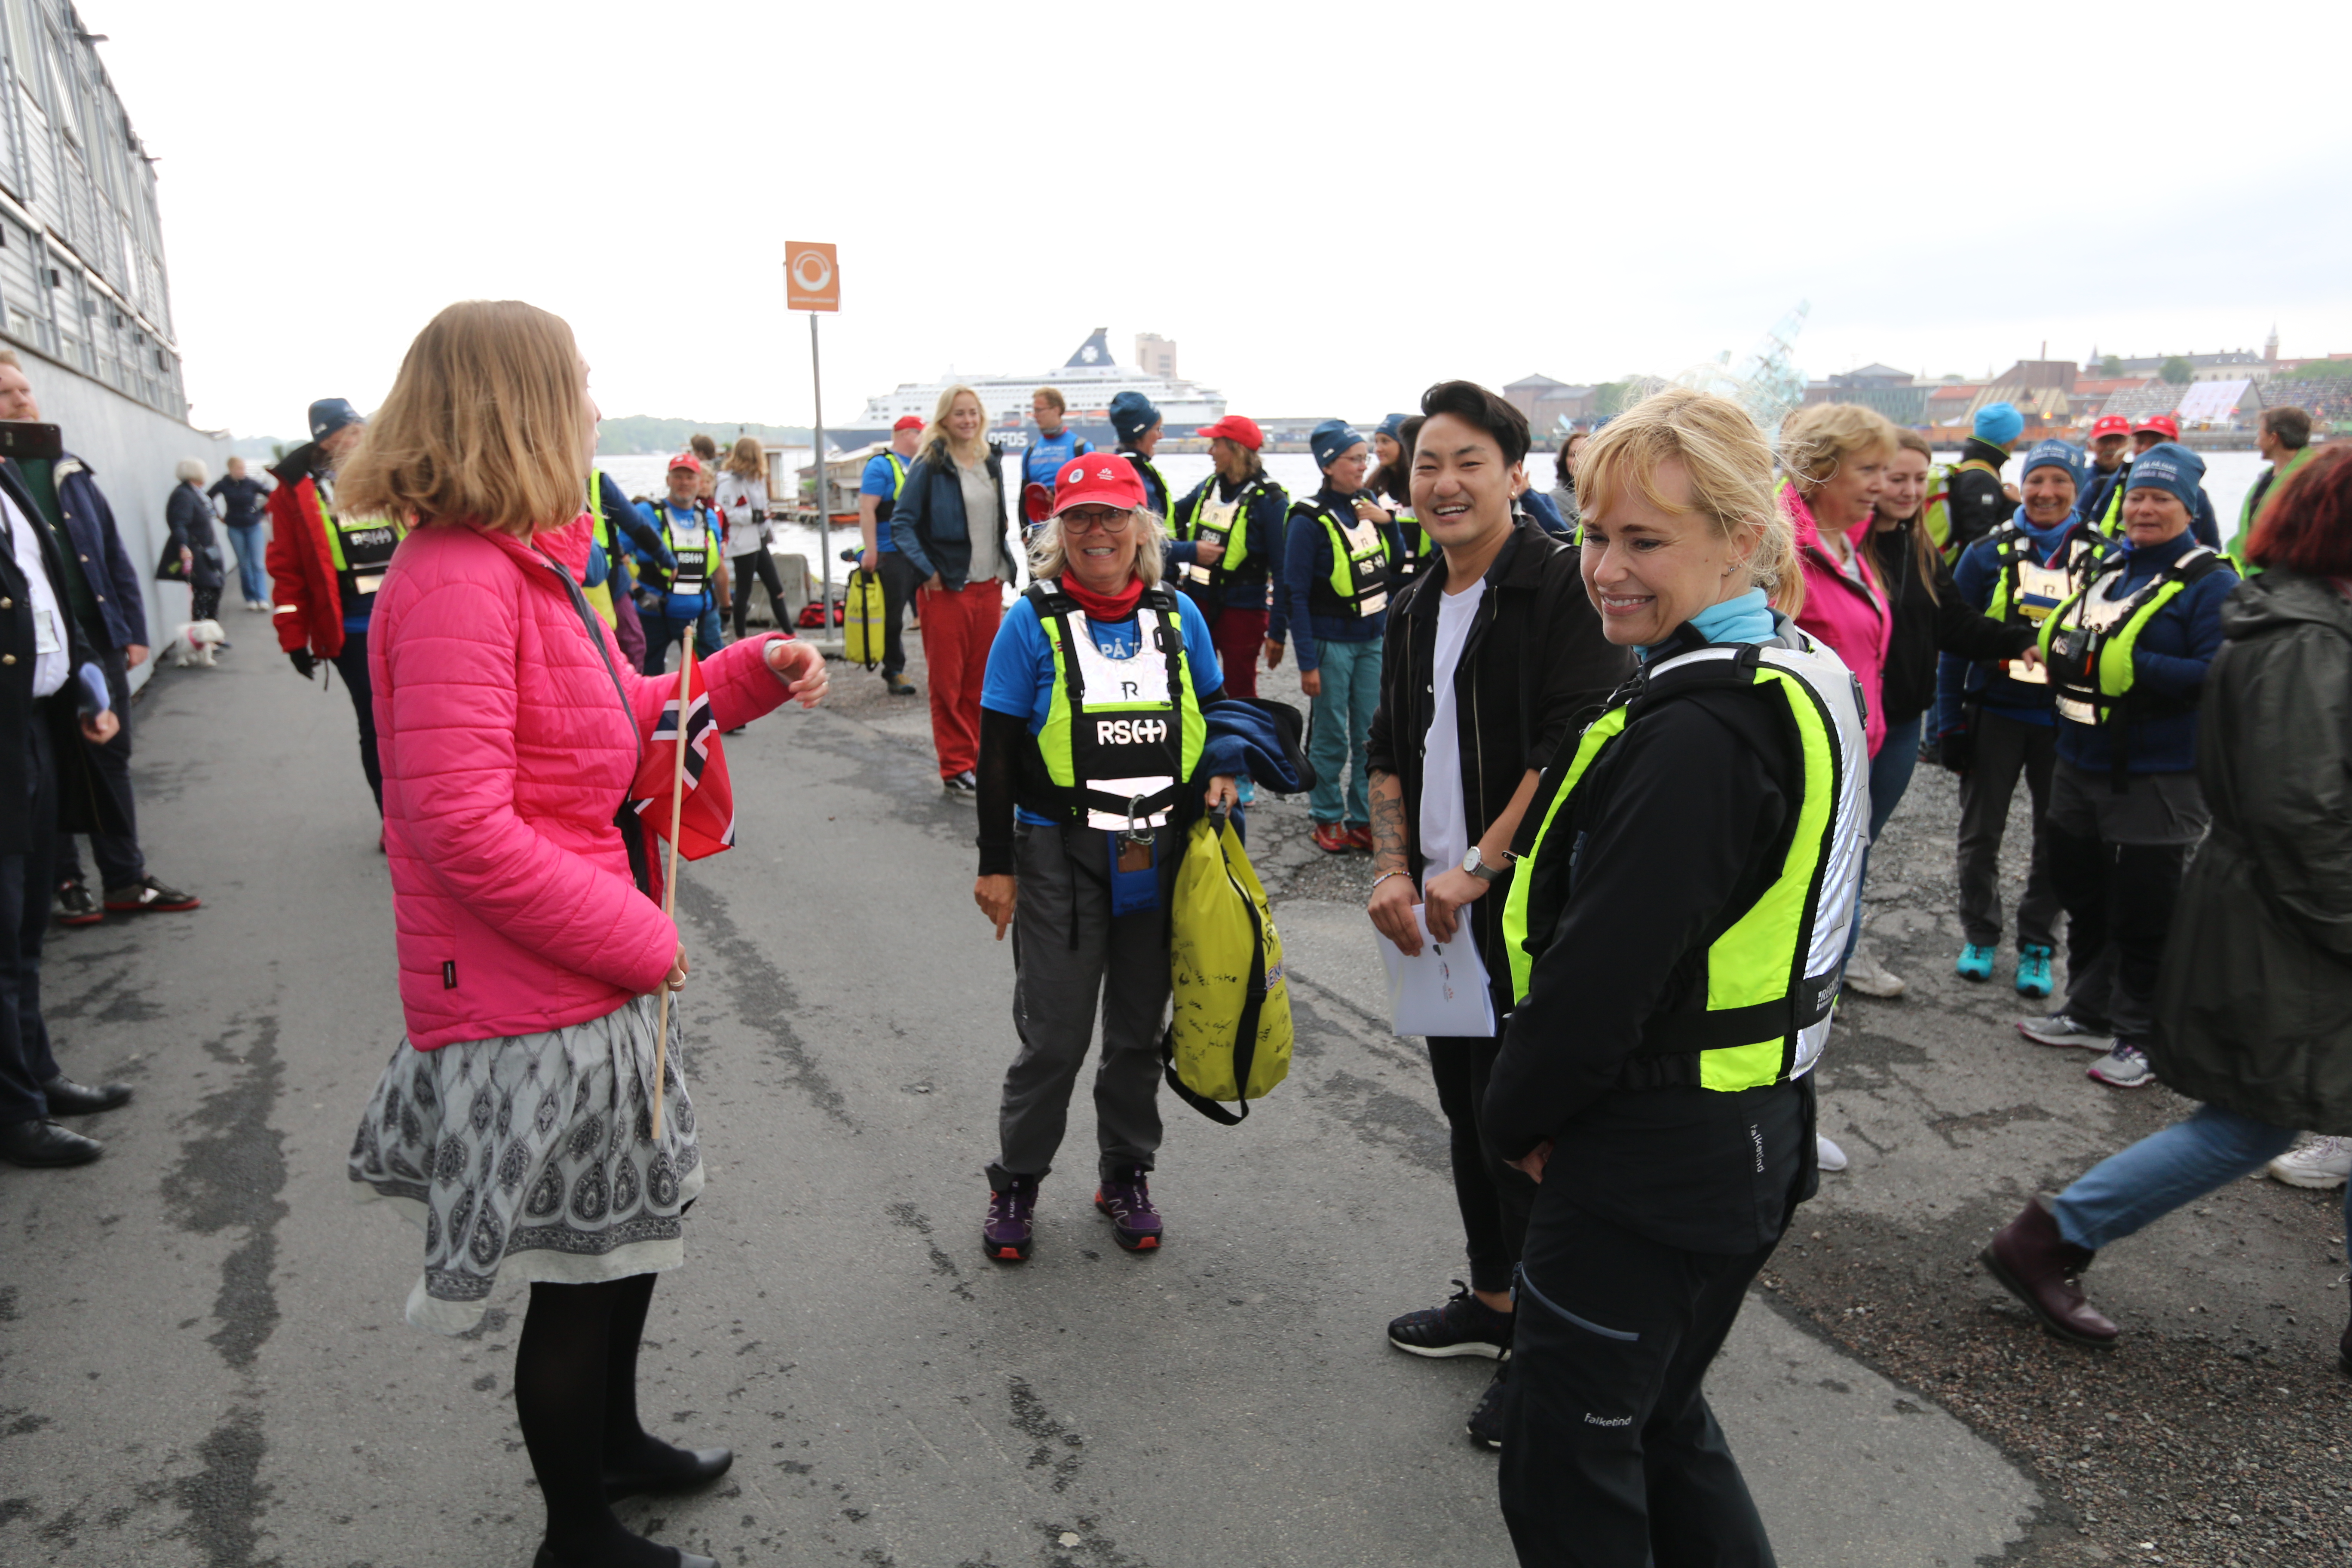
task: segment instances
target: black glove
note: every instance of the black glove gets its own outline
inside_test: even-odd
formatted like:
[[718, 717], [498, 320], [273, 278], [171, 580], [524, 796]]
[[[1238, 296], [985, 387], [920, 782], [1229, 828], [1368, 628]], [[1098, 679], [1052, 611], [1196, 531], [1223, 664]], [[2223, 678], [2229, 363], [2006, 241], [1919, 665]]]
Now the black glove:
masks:
[[313, 678], [317, 667], [317, 658], [306, 648], [299, 648], [289, 652], [288, 657], [297, 671], [306, 681]]
[[1937, 739], [1938, 761], [1941, 766], [1955, 773], [1963, 774], [1969, 771], [1973, 760], [1973, 731], [1967, 727], [1943, 732]]

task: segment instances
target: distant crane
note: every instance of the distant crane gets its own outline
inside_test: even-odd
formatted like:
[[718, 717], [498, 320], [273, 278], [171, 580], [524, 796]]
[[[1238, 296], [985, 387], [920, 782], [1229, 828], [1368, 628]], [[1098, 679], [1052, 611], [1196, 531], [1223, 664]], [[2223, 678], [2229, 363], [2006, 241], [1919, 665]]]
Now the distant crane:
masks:
[[1810, 314], [1810, 301], [1801, 300], [1765, 333], [1755, 348], [1735, 369], [1727, 350], [1715, 360], [1700, 362], [1675, 377], [1675, 384], [1720, 395], [1742, 405], [1765, 432], [1775, 431], [1785, 416], [1803, 403], [1806, 376], [1792, 364], [1793, 345]]

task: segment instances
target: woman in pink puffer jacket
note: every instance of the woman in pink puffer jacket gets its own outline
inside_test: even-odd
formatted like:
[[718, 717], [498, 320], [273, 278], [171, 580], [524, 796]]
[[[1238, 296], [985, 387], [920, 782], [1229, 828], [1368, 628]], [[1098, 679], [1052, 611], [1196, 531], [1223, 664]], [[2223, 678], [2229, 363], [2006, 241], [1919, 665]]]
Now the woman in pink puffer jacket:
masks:
[[[726, 1449], [682, 1450], [648, 1436], [636, 1419], [634, 1364], [656, 1273], [682, 1261], [679, 1215], [703, 1184], [694, 1110], [669, 1050], [663, 1135], [651, 1129], [657, 988], [682, 986], [688, 966], [676, 927], [658, 904], [654, 842], [625, 801], [677, 679], [636, 676], [579, 590], [590, 529], [579, 508], [597, 423], [572, 334], [562, 320], [513, 300], [452, 305], [415, 340], [388, 400], [345, 465], [337, 499], [352, 514], [410, 520], [376, 603], [370, 644], [406, 1037], [393, 1054], [362, 1121], [349, 1162], [360, 1194], [393, 1200], [424, 1227], [426, 1262], [405, 1306], [410, 1322], [451, 1334], [475, 1326], [501, 1272], [533, 1283], [516, 1361], [516, 1407], [548, 1512], [541, 1567], [674, 1557], [623, 1530], [606, 1498], [708, 1481], [732, 1461]], [[813, 707], [826, 689], [823, 657], [784, 637], [715, 649], [701, 668], [718, 726], [740, 726], [794, 698]]]

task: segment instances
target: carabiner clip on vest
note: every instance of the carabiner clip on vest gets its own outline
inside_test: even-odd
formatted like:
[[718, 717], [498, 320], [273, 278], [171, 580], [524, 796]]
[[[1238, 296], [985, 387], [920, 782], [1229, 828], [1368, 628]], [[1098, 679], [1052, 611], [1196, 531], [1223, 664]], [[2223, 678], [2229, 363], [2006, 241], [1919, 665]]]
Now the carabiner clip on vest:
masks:
[[1150, 815], [1143, 794], [1133, 795], [1127, 808], [1128, 825], [1124, 829], [1107, 837], [1112, 917], [1158, 910], [1160, 903], [1155, 831], [1142, 821]]

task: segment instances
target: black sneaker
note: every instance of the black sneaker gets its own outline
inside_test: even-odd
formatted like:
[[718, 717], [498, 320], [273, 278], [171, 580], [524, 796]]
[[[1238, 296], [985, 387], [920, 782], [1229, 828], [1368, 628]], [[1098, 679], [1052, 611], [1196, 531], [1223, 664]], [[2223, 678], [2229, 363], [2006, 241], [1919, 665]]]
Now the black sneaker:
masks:
[[976, 797], [976, 775], [971, 770], [966, 770], [952, 776], [942, 779], [942, 786], [948, 795], [963, 798]]
[[1387, 1331], [1391, 1345], [1408, 1353], [1433, 1358], [1476, 1356], [1500, 1360], [1508, 1357], [1515, 1318], [1510, 1313], [1497, 1312], [1479, 1301], [1465, 1283], [1455, 1279], [1456, 1291], [1443, 1306], [1402, 1314], [1389, 1324]]
[[104, 910], [84, 883], [76, 879], [60, 884], [56, 895], [54, 909], [58, 924], [71, 927], [85, 926], [100, 922], [104, 917]]
[[108, 912], [179, 912], [194, 910], [200, 906], [200, 900], [194, 895], [165, 886], [152, 875], [142, 877], [139, 883], [122, 889], [108, 889], [103, 902]]
[[1503, 1445], [1502, 1412], [1511, 1367], [1507, 1358], [1497, 1368], [1494, 1377], [1467, 1418], [1465, 1430], [1475, 1443], [1489, 1450], [1499, 1450]]

